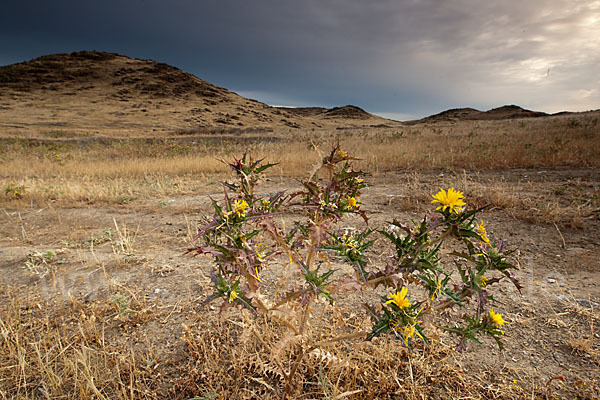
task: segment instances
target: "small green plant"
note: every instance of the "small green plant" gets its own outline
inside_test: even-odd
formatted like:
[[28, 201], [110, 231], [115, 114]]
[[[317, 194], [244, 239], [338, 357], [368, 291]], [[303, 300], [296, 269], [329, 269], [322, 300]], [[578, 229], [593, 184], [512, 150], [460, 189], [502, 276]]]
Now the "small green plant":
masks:
[[[417, 222], [406, 225], [396, 220], [390, 221], [390, 229], [372, 229], [359, 197], [366, 186], [363, 172], [354, 169], [352, 162], [356, 159], [335, 145], [307, 179], [302, 182], [302, 190], [292, 193], [279, 192], [259, 197], [254, 189], [265, 170], [273, 166], [246, 155], [227, 163], [236, 175], [237, 181], [224, 183], [224, 199], [220, 202], [212, 199], [213, 215], [204, 218], [196, 238], [197, 245], [189, 251], [195, 254], [213, 255], [215, 266], [211, 274], [214, 290], [203, 304], [222, 298], [221, 308], [241, 307], [265, 318], [281, 322], [304, 342], [295, 351], [296, 357], [289, 371], [280, 371], [285, 378], [285, 391], [290, 394], [295, 373], [304, 356], [324, 343], [358, 337], [368, 340], [384, 334], [394, 335], [405, 346], [412, 350], [418, 341], [427, 343], [426, 326], [435, 326], [457, 336], [457, 350], [464, 349], [468, 340], [478, 342], [481, 336], [491, 336], [501, 348], [505, 320], [490, 307], [495, 302], [491, 287], [504, 280], [509, 280], [520, 290], [520, 285], [514, 276], [515, 254], [505, 248], [503, 242], [490, 239], [485, 224], [476, 218], [483, 208], [469, 209], [462, 192], [450, 187], [433, 195], [434, 212]], [[310, 337], [307, 328], [316, 299], [322, 298], [331, 303], [345, 300], [344, 291], [355, 290], [358, 285], [366, 290], [389, 291], [377, 304], [363, 304], [373, 325], [369, 331], [361, 330], [327, 339]], [[266, 298], [261, 275], [276, 262], [281, 263], [281, 255], [298, 273], [300, 278], [289, 293], [275, 298]], [[375, 241], [371, 238], [376, 232], [390, 243], [393, 251], [382, 266], [371, 262], [369, 254]], [[361, 230], [341, 231], [337, 223], [352, 217], [360, 217], [366, 226]], [[463, 312], [449, 324], [440, 322], [441, 311], [458, 307]], [[277, 217], [285, 211], [303, 216], [287, 226]], [[353, 274], [341, 273], [334, 262], [352, 265]], [[441, 252], [443, 246], [449, 246], [448, 252]]]
[[127, 315], [138, 312], [131, 308], [131, 299], [129, 296], [119, 293], [117, 293], [112, 296], [112, 302], [116, 309], [116, 313], [111, 316], [115, 319], [123, 320]]
[[25, 192], [25, 186], [23, 185], [18, 185], [14, 182], [12, 182], [7, 186], [5, 188], [5, 194], [8, 198], [13, 199], [21, 199], [23, 196]]
[[122, 196], [117, 199], [118, 203], [121, 204], [127, 204], [133, 200], [134, 198], [133, 196], [127, 195], [126, 196]]
[[49, 273], [53, 271], [56, 265], [64, 262], [63, 260], [59, 260], [57, 254], [54, 252], [49, 250], [45, 252], [36, 251], [28, 254], [25, 263], [25, 267], [28, 271], [37, 275], [43, 278]]
[[108, 229], [98, 236], [92, 237], [91, 237], [83, 242], [86, 244], [90, 244], [88, 245], [93, 246], [99, 245], [106, 242], [112, 242], [114, 235], [114, 234], [111, 229]]

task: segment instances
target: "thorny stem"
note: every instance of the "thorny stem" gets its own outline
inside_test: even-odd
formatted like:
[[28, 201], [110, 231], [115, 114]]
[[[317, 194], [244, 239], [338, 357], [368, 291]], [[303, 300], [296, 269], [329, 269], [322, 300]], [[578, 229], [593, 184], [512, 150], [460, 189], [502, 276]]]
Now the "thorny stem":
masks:
[[[375, 285], [388, 279], [396, 273], [393, 273], [388, 275], [382, 276], [365, 281], [367, 285]], [[451, 236], [450, 229], [449, 231], [444, 232], [437, 238], [433, 241], [426, 245], [434, 246], [443, 241], [446, 237]], [[424, 248], [426, 244], [422, 244], [416, 248], [416, 250], [410, 253], [405, 255], [396, 262], [400, 266], [406, 259], [406, 258], [419, 252]]]
[[318, 246], [318, 242], [321, 234], [321, 227], [322, 221], [319, 221], [318, 218], [315, 218], [315, 222], [313, 222], [315, 228], [314, 232], [311, 236], [310, 240], [310, 244], [307, 255], [306, 262], [307, 269], [310, 271], [312, 270], [312, 266], [316, 250]]
[[[432, 308], [432, 311], [437, 312], [441, 311], [452, 306], [457, 303], [452, 299], [446, 299], [436, 306]], [[472, 295], [472, 290], [470, 289], [466, 289], [457, 297], [462, 300]]]
[[310, 303], [304, 307], [304, 312], [301, 324], [300, 333], [303, 334], [307, 325], [310, 314], [311, 308]]
[[296, 261], [296, 257], [290, 248], [285, 241], [277, 231], [273, 231], [272, 229], [267, 230], [267, 231], [270, 235], [277, 243], [287, 254], [289, 258], [291, 265], [294, 261], [298, 264], [299, 264], [297, 260]]
[[265, 312], [269, 311], [270, 309], [257, 297], [254, 298], [254, 299], [259, 307]]
[[284, 318], [278, 316], [274, 314], [270, 317], [272, 318], [283, 323], [285, 325], [291, 330], [293, 331], [295, 335], [300, 335], [300, 333], [296, 327], [290, 322]]
[[297, 291], [286, 297], [273, 306], [268, 309], [268, 311], [275, 311], [281, 306], [285, 304], [298, 298], [302, 292], [303, 291]]

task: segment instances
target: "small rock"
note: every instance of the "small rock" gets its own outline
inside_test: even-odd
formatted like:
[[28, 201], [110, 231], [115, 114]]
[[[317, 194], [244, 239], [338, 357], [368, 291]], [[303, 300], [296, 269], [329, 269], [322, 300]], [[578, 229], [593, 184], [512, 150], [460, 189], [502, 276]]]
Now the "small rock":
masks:
[[558, 300], [565, 301], [569, 301], [568, 297], [563, 295], [558, 295], [557, 298]]
[[547, 281], [549, 283], [556, 283], [556, 279], [550, 278], [548, 278]]
[[585, 307], [595, 307], [599, 305], [598, 303], [589, 300], [583, 299], [576, 299], [576, 302], [582, 306]]
[[156, 288], [153, 293], [152, 293], [148, 296], [160, 296], [167, 292], [166, 291], [162, 289], [158, 288]]

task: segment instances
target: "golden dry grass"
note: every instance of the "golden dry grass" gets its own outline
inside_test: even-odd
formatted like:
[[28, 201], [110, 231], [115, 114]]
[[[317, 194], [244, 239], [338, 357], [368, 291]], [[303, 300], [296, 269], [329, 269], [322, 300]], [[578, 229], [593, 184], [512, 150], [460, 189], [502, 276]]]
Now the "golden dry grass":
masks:
[[360, 167], [373, 173], [402, 170], [436, 170], [451, 171], [517, 168], [549, 168], [569, 166], [600, 166], [600, 118], [584, 116], [502, 121], [471, 121], [408, 126], [395, 129], [362, 129], [338, 131], [310, 131], [284, 132], [273, 135], [274, 140], [261, 140], [252, 135], [228, 136], [224, 138], [191, 136], [166, 138], [159, 140], [123, 140], [89, 144], [62, 140], [28, 141], [20, 139], [6, 140], [1, 144], [3, 165], [0, 182], [4, 189], [12, 182], [25, 186], [27, 195], [25, 202], [62, 199], [88, 202], [101, 201], [118, 202], [127, 197], [149, 197], [196, 192], [210, 180], [227, 172], [227, 167], [218, 160], [250, 150], [255, 156], [279, 161], [279, 165], [271, 170], [272, 175], [299, 177], [316, 163], [319, 156], [315, 148], [327, 149], [332, 141], [339, 140], [344, 148], [361, 159]]
[[[432, 336], [430, 344], [411, 353], [392, 338], [382, 337], [369, 342], [359, 340], [325, 343], [307, 354], [300, 363], [291, 395], [284, 392], [284, 377], [301, 348], [306, 348], [305, 339], [294, 336], [282, 325], [257, 321], [245, 315], [203, 313], [201, 318], [194, 317], [194, 309], [185, 310], [190, 322], [184, 324], [181, 340], [177, 346], [181, 353], [176, 359], [162, 357], [163, 337], [137, 337], [141, 326], [155, 324], [168, 317], [167, 313], [139, 299], [139, 294], [129, 291], [132, 313], [120, 313], [116, 301], [85, 302], [78, 298], [65, 299], [60, 297], [47, 299], [31, 294], [24, 298], [6, 295], [0, 305], [0, 399], [66, 398], [71, 399], [200, 399], [278, 399], [285, 398], [308, 399], [364, 399], [483, 398], [504, 399], [555, 398], [554, 390], [561, 388], [561, 394], [589, 400], [600, 394], [597, 380], [582, 380], [577, 385], [565, 386], [559, 381], [546, 385], [514, 379], [508, 372], [506, 376], [487, 377], [470, 374], [455, 363], [453, 347], [445, 344], [443, 338]], [[314, 329], [304, 336], [336, 335], [338, 327], [334, 322], [325, 332]], [[568, 344], [576, 352], [592, 352], [586, 343], [575, 339]]]

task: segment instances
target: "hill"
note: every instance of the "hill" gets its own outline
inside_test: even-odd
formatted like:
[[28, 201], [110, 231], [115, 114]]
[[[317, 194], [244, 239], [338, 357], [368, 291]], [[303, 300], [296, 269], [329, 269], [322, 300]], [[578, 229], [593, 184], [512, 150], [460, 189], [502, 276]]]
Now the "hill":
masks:
[[[278, 109], [296, 115], [306, 117], [310, 117], [322, 120], [365, 120], [365, 121], [373, 119], [374, 115], [367, 112], [359, 107], [350, 105], [339, 107], [335, 107], [330, 109], [319, 107], [278, 107]], [[385, 121], [392, 123], [391, 119], [390, 121]]]
[[318, 128], [358, 127], [397, 123], [368, 113], [354, 105], [330, 109], [320, 108], [278, 108], [240, 96], [233, 92], [200, 79], [175, 67], [160, 62], [132, 58], [112, 53], [83, 51], [69, 54], [57, 54], [40, 57], [27, 62], [0, 67], [0, 133], [41, 133], [58, 130], [91, 133], [132, 133], [136, 132], [192, 130], [205, 128], [246, 129]]
[[411, 123], [428, 123], [444, 121], [484, 120], [498, 120], [522, 118], [528, 118], [549, 116], [549, 114], [535, 111], [527, 110], [515, 105], [506, 105], [501, 107], [496, 108], [486, 111], [482, 111], [472, 108], [462, 108], [450, 109], [434, 115], [429, 116], [419, 120], [408, 122]]

